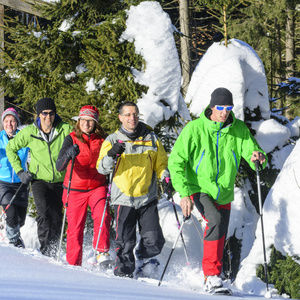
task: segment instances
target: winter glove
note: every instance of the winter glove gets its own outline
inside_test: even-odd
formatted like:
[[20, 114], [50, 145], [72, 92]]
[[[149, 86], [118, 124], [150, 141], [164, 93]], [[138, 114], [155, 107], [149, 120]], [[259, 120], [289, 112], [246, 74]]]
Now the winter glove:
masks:
[[31, 173], [27, 171], [26, 173], [23, 169], [21, 172], [20, 170], [17, 174], [23, 184], [27, 185], [32, 181], [33, 177]]
[[174, 190], [175, 191], [172, 185], [171, 179], [169, 177], [165, 177], [163, 180], [162, 184], [163, 186], [164, 193], [167, 195], [168, 199], [172, 198], [173, 194]]
[[117, 156], [122, 154], [125, 150], [125, 143], [123, 142], [116, 142], [112, 147], [107, 153], [108, 156], [114, 158]]
[[76, 156], [80, 153], [79, 146], [76, 144], [73, 145], [68, 148], [67, 147], [66, 154], [70, 159], [75, 159]]

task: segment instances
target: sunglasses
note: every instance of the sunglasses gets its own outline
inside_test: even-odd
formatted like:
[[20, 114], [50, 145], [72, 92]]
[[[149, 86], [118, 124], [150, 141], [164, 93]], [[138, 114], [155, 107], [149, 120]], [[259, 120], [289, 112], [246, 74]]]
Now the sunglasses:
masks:
[[47, 115], [52, 116], [56, 115], [55, 114], [55, 112], [53, 111], [48, 112], [42, 111], [41, 114], [46, 117]]
[[121, 115], [127, 118], [131, 117], [132, 116], [135, 118], [139, 118], [139, 114], [134, 113], [130, 114], [131, 113], [125, 113], [127, 114], [123, 114]]
[[222, 111], [225, 107], [226, 111], [231, 111], [233, 108], [233, 106], [226, 106], [228, 107], [222, 106], [217, 105], [215, 106], [217, 110]]

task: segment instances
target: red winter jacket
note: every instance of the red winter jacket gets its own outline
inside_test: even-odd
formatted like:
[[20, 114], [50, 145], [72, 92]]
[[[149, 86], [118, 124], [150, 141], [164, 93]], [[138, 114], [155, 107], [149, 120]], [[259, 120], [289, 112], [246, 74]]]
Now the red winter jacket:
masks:
[[[82, 142], [76, 137], [75, 132], [71, 132], [70, 135], [73, 141], [73, 144], [78, 144], [80, 152], [75, 159], [70, 189], [73, 190], [83, 190], [81, 191], [91, 190], [103, 185], [106, 185], [106, 176], [99, 174], [96, 168], [96, 163], [99, 156], [99, 152], [104, 139], [93, 133], [89, 136], [85, 134], [82, 135], [85, 143]], [[66, 173], [63, 184], [66, 189], [69, 183], [69, 179], [71, 166], [71, 160], [68, 164]]]

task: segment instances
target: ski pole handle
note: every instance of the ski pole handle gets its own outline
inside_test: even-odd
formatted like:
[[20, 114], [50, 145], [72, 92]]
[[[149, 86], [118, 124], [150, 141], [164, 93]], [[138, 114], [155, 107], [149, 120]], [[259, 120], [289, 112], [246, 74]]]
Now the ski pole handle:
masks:
[[184, 216], [183, 221], [184, 222], [191, 218], [191, 215], [187, 216]]
[[260, 162], [261, 161], [257, 160], [255, 162], [256, 169], [259, 170], [260, 166]]

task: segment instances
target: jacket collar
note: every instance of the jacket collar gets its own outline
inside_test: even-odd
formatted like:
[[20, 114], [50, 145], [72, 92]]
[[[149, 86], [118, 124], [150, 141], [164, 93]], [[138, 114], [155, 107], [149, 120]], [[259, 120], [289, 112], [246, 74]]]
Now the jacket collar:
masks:
[[120, 127], [119, 132], [124, 135], [128, 138], [133, 141], [141, 137], [143, 138], [144, 137], [148, 134], [149, 134], [151, 130], [150, 129], [147, 125], [142, 122], [139, 122], [134, 132], [130, 132], [126, 131], [123, 127]]
[[212, 121], [210, 118], [211, 113], [211, 109], [208, 107], [201, 113], [200, 117], [204, 119], [205, 125], [208, 130], [213, 131], [222, 131], [222, 133], [227, 133], [231, 127], [232, 126], [235, 124], [236, 120], [234, 113], [231, 111], [225, 123], [221, 122]]

